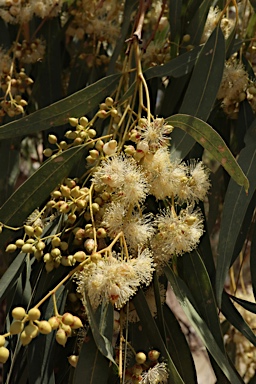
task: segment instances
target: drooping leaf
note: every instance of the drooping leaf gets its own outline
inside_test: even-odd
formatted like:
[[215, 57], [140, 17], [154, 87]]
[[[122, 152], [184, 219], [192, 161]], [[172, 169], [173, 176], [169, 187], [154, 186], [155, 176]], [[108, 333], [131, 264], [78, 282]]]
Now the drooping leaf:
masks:
[[167, 347], [170, 355], [177, 369], [185, 383], [195, 384], [197, 383], [195, 366], [194, 363], [189, 346], [183, 332], [182, 331], [179, 323], [175, 316], [172, 312], [170, 308], [165, 304], [163, 308], [167, 341]]
[[116, 74], [104, 78], [89, 86], [61, 100], [56, 102], [51, 105], [13, 122], [4, 125], [0, 127], [0, 140], [13, 137], [17, 137], [43, 131], [51, 127], [61, 125], [67, 123], [69, 117], [80, 117], [94, 109], [107, 96], [112, 93], [121, 75]]
[[141, 324], [143, 331], [147, 336], [150, 342], [153, 347], [160, 350], [162, 355], [167, 361], [168, 366], [169, 370], [169, 376], [173, 384], [185, 384], [173, 362], [163, 341], [157, 326], [152, 316], [144, 295], [141, 288], [133, 298], [133, 302], [141, 322]]
[[221, 331], [217, 308], [214, 294], [207, 271], [198, 251], [197, 250], [184, 255], [177, 260], [178, 273], [186, 283], [195, 301], [200, 314], [214, 337], [216, 342], [223, 353], [225, 352], [223, 337]]
[[226, 355], [221, 351], [208, 327], [191, 302], [189, 298], [191, 294], [188, 288], [184, 282], [176, 275], [174, 273], [170, 267], [167, 266], [163, 269], [171, 285], [178, 300], [190, 322], [193, 326], [201, 340], [217, 363], [223, 372], [232, 384], [239, 384], [243, 383], [234, 369], [230, 364]]
[[256, 337], [254, 333], [247, 323], [246, 323], [244, 319], [231, 301], [226, 292], [223, 292], [222, 299], [222, 303], [221, 310], [223, 314], [230, 323], [238, 330], [255, 346], [256, 346]]
[[211, 153], [211, 154], [225, 169], [230, 175], [237, 184], [244, 186], [245, 190], [248, 191], [249, 183], [247, 178], [233, 156], [229, 149], [226, 145], [224, 141], [218, 133], [205, 122], [195, 117], [181, 114], [177, 114], [166, 119], [166, 121], [175, 127], [177, 127], [185, 131], [190, 135], [200, 144]]
[[230, 298], [234, 301], [241, 305], [242, 307], [248, 311], [253, 312], [251, 313], [256, 313], [256, 303], [253, 303], [249, 301], [242, 299], [232, 295], [229, 295]]
[[250, 186], [248, 194], [244, 192], [243, 188], [238, 186], [233, 180], [230, 180], [223, 207], [223, 211], [218, 248], [217, 252], [218, 254], [216, 270], [216, 297], [219, 304], [221, 303], [221, 298], [225, 280], [232, 258], [235, 258], [234, 251], [237, 239], [241, 229], [246, 213], [254, 194], [256, 187], [255, 173], [256, 171], [256, 133], [255, 129], [256, 125], [254, 121], [245, 138], [246, 145], [239, 155], [238, 162], [250, 182]]
[[[19, 187], [0, 209], [0, 221], [5, 224], [15, 227], [21, 226], [27, 217], [48, 198], [49, 195], [52, 191], [64, 177], [68, 175], [73, 166], [86, 151], [86, 147], [81, 146], [71, 148], [54, 158], [47, 161], [28, 179]], [[15, 235], [12, 231], [4, 229], [0, 237], [0, 254], [2, 254], [6, 243]]]
[[79, 359], [75, 370], [73, 384], [99, 384], [99, 383], [103, 384], [107, 383], [108, 379], [109, 362], [107, 358], [101, 354], [94, 340], [93, 333], [89, 329], [89, 331], [86, 337], [86, 342], [83, 343], [79, 355]]
[[[105, 335], [100, 333], [100, 328], [106, 329], [107, 327], [104, 325], [102, 323], [99, 329], [99, 322], [96, 317], [92, 308], [91, 305], [90, 301], [86, 292], [85, 293], [86, 302], [88, 313], [88, 318], [91, 330], [92, 330], [93, 337], [98, 349], [101, 353], [104, 356], [108, 359], [116, 366], [117, 366], [113, 356], [113, 348], [111, 342]], [[108, 317], [103, 321], [109, 321]], [[110, 313], [112, 319], [113, 314]]]
[[[219, 25], [213, 32], [201, 51], [197, 60], [183, 100], [179, 113], [192, 115], [201, 119], [207, 121], [214, 104], [223, 73], [225, 57], [225, 40]], [[184, 158], [192, 148], [195, 142], [186, 132], [174, 131], [172, 138], [173, 145], [171, 148], [174, 157]]]

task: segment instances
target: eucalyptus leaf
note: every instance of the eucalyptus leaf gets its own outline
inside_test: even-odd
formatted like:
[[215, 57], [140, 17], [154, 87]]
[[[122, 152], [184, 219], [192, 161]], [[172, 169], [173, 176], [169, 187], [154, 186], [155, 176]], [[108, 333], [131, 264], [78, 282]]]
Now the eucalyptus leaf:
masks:
[[90, 112], [102, 102], [104, 98], [110, 95], [113, 91], [118, 82], [117, 81], [121, 76], [120, 74], [116, 74], [104, 78], [89, 86], [65, 98], [20, 119], [1, 126], [0, 129], [0, 140], [13, 137], [17, 137], [39, 132], [49, 129], [49, 128], [67, 123], [69, 117], [80, 117]]
[[177, 114], [166, 119], [168, 123], [183, 130], [193, 137], [195, 140], [211, 153], [211, 154], [225, 169], [230, 175], [233, 179], [238, 185], [244, 186], [245, 191], [247, 192], [249, 187], [249, 182], [242, 170], [224, 141], [218, 133], [209, 125], [203, 121], [195, 117], [181, 114]]
[[170, 267], [167, 266], [163, 269], [171, 285], [178, 300], [190, 322], [193, 326], [201, 340], [217, 363], [223, 372], [232, 384], [240, 384], [244, 382], [241, 379], [238, 374], [230, 364], [227, 357], [221, 350], [217, 344], [212, 334], [206, 324], [193, 305], [189, 299], [190, 292], [185, 283], [176, 275], [174, 273]]

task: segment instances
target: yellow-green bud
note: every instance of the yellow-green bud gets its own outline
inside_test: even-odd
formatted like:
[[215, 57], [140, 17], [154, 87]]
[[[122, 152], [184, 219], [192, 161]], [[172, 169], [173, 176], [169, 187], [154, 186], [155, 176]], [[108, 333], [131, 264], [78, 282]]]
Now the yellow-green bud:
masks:
[[105, 238], [107, 235], [107, 233], [105, 229], [103, 228], [98, 228], [97, 233], [96, 231], [97, 238]]
[[31, 237], [34, 236], [34, 229], [33, 227], [28, 225], [24, 225], [24, 229], [26, 234]]
[[49, 322], [45, 320], [44, 320], [37, 322], [38, 329], [40, 333], [45, 334], [49, 334], [52, 330], [52, 328]]
[[62, 141], [59, 143], [59, 147], [63, 150], [67, 149], [68, 145], [66, 141]]
[[67, 119], [69, 120], [69, 124], [73, 127], [77, 127], [76, 126], [78, 123], [78, 119], [76, 118], [70, 117], [72, 118]]
[[5, 347], [1, 346], [3, 347], [0, 347], [0, 363], [3, 363], [4, 364], [7, 360], [9, 356], [9, 350]]
[[48, 321], [52, 329], [55, 330], [59, 328], [60, 322], [59, 318], [56, 316], [52, 316], [54, 317], [51, 317]]
[[51, 241], [52, 247], [56, 248], [57, 247], [60, 245], [61, 241], [61, 239], [59, 237], [55, 236], [54, 236]]
[[12, 317], [16, 320], [22, 320], [26, 314], [26, 312], [24, 308], [22, 307], [17, 307], [12, 310]]
[[17, 248], [17, 245], [13, 244], [10, 244], [6, 247], [5, 252], [10, 253], [15, 252]]
[[86, 127], [88, 123], [88, 119], [84, 116], [79, 119], [79, 123], [84, 127]]
[[63, 315], [61, 321], [62, 319], [62, 321], [65, 325], [69, 325], [73, 324], [74, 320], [74, 316], [70, 313], [66, 313], [64, 314]]
[[95, 145], [96, 150], [98, 151], [102, 151], [103, 150], [104, 142], [100, 139], [99, 141], [98, 139]]
[[50, 148], [46, 148], [43, 152], [43, 153], [45, 157], [49, 157], [52, 156], [53, 152]]
[[42, 250], [45, 248], [45, 243], [42, 241], [38, 241], [38, 243], [36, 245], [37, 250], [41, 251]]
[[71, 366], [76, 367], [77, 365], [78, 360], [78, 356], [76, 355], [72, 355], [68, 357], [68, 362], [69, 362]]
[[93, 129], [89, 129], [88, 132], [88, 134], [90, 138], [94, 138], [96, 136], [97, 132]]
[[25, 327], [23, 332], [29, 337], [31, 338], [35, 338], [38, 334], [39, 332], [38, 327], [34, 324], [33, 323], [31, 320], [28, 325]]
[[16, 239], [15, 245], [20, 248], [24, 245], [24, 240], [22, 239], [18, 239], [17, 241]]
[[90, 155], [93, 159], [97, 159], [99, 157], [99, 153], [98, 150], [94, 149], [89, 151]]
[[147, 358], [147, 357], [144, 352], [138, 352], [135, 357], [137, 363], [140, 364], [144, 364], [146, 362]]
[[27, 243], [23, 245], [21, 249], [23, 253], [33, 253], [33, 246], [31, 244]]
[[63, 241], [61, 241], [60, 246], [60, 247], [62, 251], [66, 251], [68, 248], [68, 243]]
[[50, 253], [53, 258], [55, 259], [55, 258], [60, 256], [61, 254], [61, 252], [59, 248], [56, 248], [52, 249]]
[[32, 340], [32, 337], [26, 334], [25, 330], [21, 333], [20, 338], [21, 344], [24, 346], [28, 345]]
[[76, 316], [73, 316], [73, 323], [70, 325], [72, 329], [77, 329], [83, 327], [83, 326], [82, 322], [80, 318]]
[[62, 196], [66, 197], [70, 197], [70, 192], [71, 192], [69, 187], [65, 186], [66, 185], [61, 185], [60, 190], [62, 194]]
[[57, 142], [58, 141], [56, 136], [52, 134], [51, 134], [49, 135], [48, 136], [48, 142], [51, 144], [56, 144]]
[[58, 329], [56, 333], [56, 336], [55, 336], [57, 343], [63, 346], [64, 347], [67, 341], [67, 337], [65, 332], [64, 329]]
[[95, 203], [94, 202], [91, 206], [93, 213], [97, 213], [99, 210], [100, 209], [99, 204]]
[[0, 347], [4, 346], [5, 345], [5, 341], [6, 341], [4, 336], [2, 335], [0, 335]]
[[85, 252], [81, 251], [79, 251], [75, 253], [73, 257], [77, 262], [81, 262], [85, 260], [86, 259], [86, 255]]
[[185, 34], [183, 37], [182, 41], [185, 43], [188, 43], [190, 41], [191, 37], [189, 34]]
[[158, 360], [159, 356], [160, 356], [160, 352], [156, 350], [152, 350], [148, 352], [148, 357], [150, 361], [154, 361]]
[[105, 102], [106, 106], [111, 107], [113, 105], [114, 101], [111, 97], [107, 97], [105, 100]]
[[10, 326], [10, 331], [9, 329], [10, 334], [15, 335], [13, 334], [18, 334], [22, 332], [24, 327], [24, 323], [23, 322], [19, 320], [15, 320], [15, 322], [14, 320]]
[[31, 308], [28, 312], [28, 319], [32, 321], [38, 320], [40, 318], [41, 314], [40, 310], [37, 308]]

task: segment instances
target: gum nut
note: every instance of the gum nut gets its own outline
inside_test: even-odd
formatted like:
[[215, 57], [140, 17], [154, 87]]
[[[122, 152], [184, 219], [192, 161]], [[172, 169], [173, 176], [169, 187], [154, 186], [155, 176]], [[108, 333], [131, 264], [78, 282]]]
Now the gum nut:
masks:
[[57, 333], [56, 331], [56, 336], [55, 336], [57, 343], [58, 343], [64, 347], [67, 341], [67, 337], [65, 332], [64, 329], [58, 329]]
[[74, 320], [74, 316], [70, 313], [67, 313], [63, 314], [62, 318], [62, 322], [66, 325], [70, 325], [73, 324]]
[[41, 313], [39, 309], [37, 308], [31, 308], [28, 312], [28, 319], [34, 321], [39, 319], [41, 315]]
[[17, 307], [12, 310], [12, 317], [16, 320], [22, 320], [24, 317], [26, 313], [25, 309], [22, 307]]
[[10, 327], [10, 331], [9, 329], [10, 334], [15, 335], [13, 334], [18, 334], [22, 332], [24, 328], [24, 324], [23, 322], [19, 320], [14, 320], [16, 321], [13, 321]]
[[49, 334], [52, 330], [52, 328], [49, 322], [45, 320], [44, 320], [37, 322], [38, 328], [40, 333], [45, 334]]
[[8, 349], [4, 347], [0, 347], [0, 363], [3, 363], [4, 364], [7, 360], [9, 356], [9, 351]]

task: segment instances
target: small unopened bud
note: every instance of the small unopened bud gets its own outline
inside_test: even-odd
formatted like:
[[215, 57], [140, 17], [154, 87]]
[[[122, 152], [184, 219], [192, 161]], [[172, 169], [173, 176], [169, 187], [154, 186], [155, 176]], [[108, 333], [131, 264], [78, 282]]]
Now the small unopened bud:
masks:
[[93, 159], [97, 159], [99, 157], [99, 153], [98, 150], [94, 149], [89, 151], [90, 155]]
[[17, 307], [12, 310], [12, 317], [16, 320], [22, 320], [26, 314], [26, 312], [24, 308], [22, 307]]
[[113, 105], [114, 101], [111, 97], [107, 97], [105, 100], [105, 104], [109, 107], [111, 107]]
[[65, 332], [66, 336], [70, 336], [72, 334], [72, 330], [70, 326], [71, 325], [69, 325], [62, 323], [61, 326], [62, 328]]
[[28, 225], [24, 225], [24, 229], [26, 234], [31, 237], [34, 236], [34, 229], [33, 227]]
[[65, 332], [64, 329], [58, 329], [56, 333], [56, 337], [55, 337], [58, 344], [62, 345], [64, 347], [67, 341], [67, 337]]
[[68, 361], [71, 366], [76, 367], [77, 365], [78, 360], [78, 356], [76, 355], [72, 355], [68, 357]]
[[78, 123], [78, 119], [76, 118], [70, 117], [72, 118], [67, 119], [69, 120], [69, 124], [73, 127], [77, 127], [76, 126]]
[[0, 347], [4, 346], [6, 341], [5, 337], [2, 335], [0, 335]]
[[23, 245], [21, 249], [23, 253], [33, 253], [33, 246], [31, 244], [27, 243]]
[[74, 257], [74, 259], [78, 262], [82, 262], [86, 259], [86, 255], [85, 252], [81, 251], [79, 251], [75, 253], [73, 257]]
[[103, 150], [104, 142], [102, 140], [98, 140], [95, 145], [96, 150], [98, 151], [102, 151]]
[[84, 127], [86, 127], [88, 123], [88, 119], [84, 116], [79, 119], [79, 123]]
[[39, 332], [38, 327], [34, 324], [33, 323], [31, 320], [30, 323], [25, 327], [23, 332], [29, 337], [31, 338], [35, 338], [38, 334]]
[[149, 147], [148, 143], [144, 140], [142, 141], [140, 141], [137, 145], [137, 150], [142, 151], [145, 153], [147, 153], [149, 151]]
[[41, 251], [42, 250], [45, 248], [45, 243], [43, 241], [39, 241], [36, 245], [37, 250]]
[[55, 236], [54, 236], [51, 241], [52, 247], [56, 248], [57, 247], [60, 245], [61, 241], [61, 239], [59, 237]]
[[90, 138], [94, 138], [96, 136], [97, 132], [93, 129], [89, 129], [88, 132], [88, 134]]
[[43, 334], [49, 334], [52, 330], [52, 328], [49, 322], [45, 320], [44, 320], [37, 322], [39, 332]]
[[96, 159], [89, 155], [89, 156], [86, 157], [86, 162], [89, 164], [93, 164], [94, 163]]
[[50, 148], [46, 148], [43, 152], [43, 153], [45, 157], [49, 157], [52, 156], [53, 152]]
[[92, 252], [91, 258], [90, 256], [92, 262], [96, 263], [100, 260], [101, 260], [102, 257], [100, 253], [96, 252], [94, 252], [93, 254]]
[[125, 146], [125, 147], [124, 151], [127, 155], [132, 156], [135, 154], [136, 150], [132, 145], [129, 145]]
[[152, 350], [148, 352], [148, 357], [150, 361], [154, 361], [158, 360], [159, 356], [160, 356], [160, 352], [156, 350]]
[[72, 329], [77, 329], [83, 327], [83, 326], [82, 322], [80, 318], [76, 316], [73, 316], [73, 323], [70, 325]]
[[20, 248], [24, 245], [24, 240], [22, 239], [18, 239], [17, 241], [16, 239], [15, 245]]
[[97, 233], [96, 231], [97, 238], [105, 238], [107, 235], [107, 233], [105, 229], [103, 228], [98, 228]]
[[32, 321], [38, 320], [40, 318], [41, 314], [40, 310], [37, 308], [31, 308], [28, 312], [28, 319]]
[[10, 253], [15, 252], [17, 248], [17, 245], [15, 244], [10, 244], [6, 247], [5, 252]]
[[99, 211], [100, 208], [98, 203], [92, 203], [91, 208], [93, 212], [94, 213], [100, 212]]
[[25, 330], [21, 333], [20, 337], [20, 341], [23, 346], [25, 346], [29, 344], [32, 340], [32, 336], [31, 338], [30, 336], [26, 334]]
[[60, 322], [59, 318], [56, 316], [54, 316], [50, 318], [49, 319], [48, 321], [52, 329], [55, 330], [59, 328]]
[[5, 347], [1, 346], [3, 347], [0, 347], [0, 363], [4, 363], [2, 364], [6, 363], [7, 360], [9, 356], [9, 350]]
[[61, 252], [59, 248], [54, 248], [53, 250], [52, 248], [50, 255], [51, 253], [51, 255], [54, 259], [60, 256], [61, 254]]
[[135, 357], [137, 363], [140, 364], [144, 364], [146, 362], [147, 358], [147, 357], [144, 352], [138, 352]]
[[56, 144], [57, 142], [58, 141], [56, 136], [52, 134], [51, 133], [48, 137], [48, 142], [51, 144]]
[[115, 153], [117, 148], [117, 144], [116, 140], [112, 140], [110, 141], [105, 144], [104, 144], [103, 148], [103, 152], [107, 155], [111, 155]]
[[69, 325], [73, 324], [74, 320], [74, 316], [70, 313], [66, 313], [64, 314], [63, 315], [61, 321], [62, 319], [62, 321], [65, 325]]
[[88, 239], [84, 242], [84, 246], [87, 252], [91, 253], [94, 250], [95, 244], [93, 239]]
[[66, 185], [61, 185], [60, 190], [62, 194], [63, 197], [70, 197], [70, 192], [71, 192], [69, 187], [65, 186]]
[[15, 322], [14, 320], [10, 326], [10, 330], [9, 331], [11, 335], [13, 335], [18, 334], [22, 332], [24, 327], [24, 323], [23, 322], [19, 320], [15, 320]]

